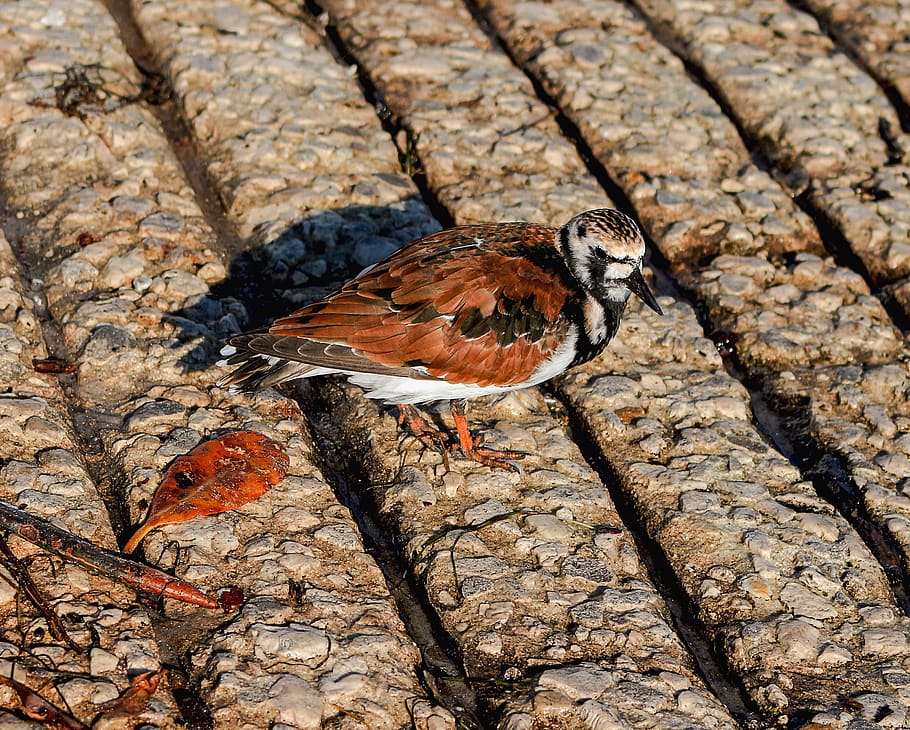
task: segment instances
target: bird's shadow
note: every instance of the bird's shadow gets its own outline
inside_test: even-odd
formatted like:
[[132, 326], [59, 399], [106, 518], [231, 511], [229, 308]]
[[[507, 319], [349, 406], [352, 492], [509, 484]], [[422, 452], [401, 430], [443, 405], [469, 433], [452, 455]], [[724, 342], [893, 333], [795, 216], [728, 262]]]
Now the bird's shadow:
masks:
[[405, 244], [441, 228], [417, 196], [408, 196], [396, 203], [382, 206], [357, 205], [331, 210], [313, 211], [273, 233], [265, 225], [252, 233], [251, 240], [264, 242], [244, 247], [230, 260], [225, 279], [210, 286], [209, 293], [191, 297], [183, 308], [166, 314], [164, 319], [178, 329], [173, 347], [183, 347], [188, 341], [196, 344], [177, 361], [188, 372], [208, 369], [220, 358], [219, 351], [225, 338], [242, 331], [264, 327], [273, 319], [328, 294], [364, 268], [384, 258]]

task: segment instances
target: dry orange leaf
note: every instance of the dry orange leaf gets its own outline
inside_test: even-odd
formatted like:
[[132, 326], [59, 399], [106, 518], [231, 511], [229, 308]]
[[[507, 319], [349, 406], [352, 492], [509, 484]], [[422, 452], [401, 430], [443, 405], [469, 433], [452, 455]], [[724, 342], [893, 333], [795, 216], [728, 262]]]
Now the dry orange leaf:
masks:
[[179, 457], [171, 464], [153, 497], [147, 518], [124, 547], [124, 552], [132, 552], [149, 531], [163, 524], [184, 521], [200, 516], [216, 514], [234, 509], [256, 499], [281, 480], [287, 471], [290, 459], [274, 441], [261, 434], [250, 431], [236, 431], [200, 444], [188, 454]]

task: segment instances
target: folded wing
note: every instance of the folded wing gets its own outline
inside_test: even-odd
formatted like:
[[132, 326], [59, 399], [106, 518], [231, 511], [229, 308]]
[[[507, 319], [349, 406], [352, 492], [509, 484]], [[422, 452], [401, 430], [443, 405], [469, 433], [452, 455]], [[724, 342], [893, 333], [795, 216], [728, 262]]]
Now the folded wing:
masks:
[[228, 342], [239, 349], [276, 359], [270, 366], [280, 365], [294, 378], [311, 368], [324, 368], [328, 371], [361, 372], [402, 377], [442, 379], [452, 383], [511, 385], [527, 380], [562, 345], [571, 324], [565, 313], [572, 293], [554, 244], [554, 229], [524, 224], [461, 227], [454, 243], [449, 230], [434, 234], [406, 247], [345, 285], [340, 291], [276, 321], [267, 332], [236, 336]]

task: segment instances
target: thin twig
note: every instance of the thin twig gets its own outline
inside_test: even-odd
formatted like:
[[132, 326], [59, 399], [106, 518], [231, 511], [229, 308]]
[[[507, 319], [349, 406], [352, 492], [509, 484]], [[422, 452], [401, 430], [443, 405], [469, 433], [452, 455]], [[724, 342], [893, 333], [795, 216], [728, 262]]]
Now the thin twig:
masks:
[[23, 539], [104, 576], [125, 584], [138, 591], [160, 598], [170, 598], [209, 608], [218, 608], [218, 602], [190, 584], [149, 566], [130, 560], [115, 552], [101, 548], [80, 537], [59, 528], [47, 521], [33, 516], [6, 503], [0, 501], [0, 529], [14, 534]]
[[11, 550], [4, 536], [0, 536], [0, 561], [11, 575], [20, 591], [44, 617], [48, 625], [48, 629], [55, 640], [64, 642], [76, 652], [81, 652], [82, 648], [70, 637], [58, 615], [32, 579], [25, 564]]

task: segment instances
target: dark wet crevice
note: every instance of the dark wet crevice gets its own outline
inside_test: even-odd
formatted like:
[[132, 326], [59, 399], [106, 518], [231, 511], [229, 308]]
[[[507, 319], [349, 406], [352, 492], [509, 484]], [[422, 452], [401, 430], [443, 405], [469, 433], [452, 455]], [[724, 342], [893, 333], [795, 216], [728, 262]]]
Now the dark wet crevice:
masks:
[[347, 67], [355, 69], [359, 87], [366, 101], [373, 107], [383, 128], [389, 135], [398, 152], [399, 161], [402, 171], [411, 178], [418, 190], [422, 201], [433, 217], [445, 228], [456, 225], [454, 218], [429, 184], [419, 157], [415, 133], [409, 128], [404, 120], [400, 119], [386, 103], [382, 93], [367, 71], [345, 44], [338, 30], [325, 11], [316, 0], [306, 0], [303, 4], [306, 12], [293, 15], [316, 29], [325, 40], [326, 45], [339, 62]]
[[760, 369], [750, 373], [740, 362], [734, 346], [729, 347], [719, 341], [723, 334], [714, 330], [705, 307], [694, 301], [693, 306], [702, 328], [714, 340], [729, 375], [740, 382], [748, 391], [753, 424], [765, 441], [793, 464], [807, 481], [811, 482], [817, 494], [847, 520], [869, 549], [884, 571], [899, 606], [905, 614], [910, 615], [910, 598], [906, 581], [910, 579], [905, 573], [898, 547], [892, 544], [884, 531], [867, 513], [859, 495], [860, 488], [852, 481], [841, 457], [829, 451], [811, 435], [810, 406], [805, 400], [791, 401], [772, 390], [773, 373]]
[[196, 150], [191, 132], [170, 92], [169, 83], [159, 66], [152, 51], [144, 39], [132, 13], [129, 0], [103, 0], [105, 6], [117, 24], [121, 38], [128, 53], [143, 76], [163, 89], [154, 103], [147, 107], [153, 112], [161, 125], [170, 147], [177, 158], [194, 193], [195, 201], [199, 206], [206, 221], [213, 230], [220, 245], [220, 249], [227, 258], [235, 258], [242, 250], [244, 243], [226, 212], [224, 202], [218, 194], [217, 189], [208, 179], [206, 164]]
[[[154, 88], [155, 94], [143, 100], [159, 121], [170, 146], [181, 166], [206, 221], [215, 233], [221, 251], [226, 259], [236, 256], [243, 244], [226, 214], [221, 200], [208, 180], [205, 166], [195, 149], [190, 131], [173, 100], [171, 91], [135, 21], [128, 0], [104, 0], [105, 6], [117, 24], [122, 41], [144, 79], [143, 88]], [[149, 613], [161, 655], [162, 665], [170, 669], [172, 694], [187, 728], [206, 730], [214, 726], [210, 711], [202, 699], [198, 685], [200, 668], [193, 664], [191, 653], [220, 619], [194, 610], [182, 618], [162, 615], [161, 608], [149, 605]], [[124, 543], [132, 528], [126, 496], [131, 481], [122, 464], [110, 455], [102, 440], [103, 430], [120, 430], [122, 424], [111, 422], [112, 414], [86, 410], [71, 405], [76, 429], [92, 477], [107, 506], [118, 541]], [[80, 402], [73, 391], [67, 393], [70, 404]]]
[[[774, 394], [766, 392], [771, 375], [763, 372], [746, 373], [734, 358], [726, 356], [728, 371], [745, 385], [752, 395], [752, 410], [756, 425], [770, 442], [788, 458], [814, 486], [818, 494], [835, 508], [855, 529], [881, 566], [888, 578], [898, 604], [910, 616], [910, 603], [905, 582], [910, 579], [902, 565], [898, 551], [881, 528], [867, 513], [857, 495], [860, 490], [843, 467], [841, 458], [816, 441], [811, 434], [805, 407], [790, 407]], [[860, 274], [883, 304], [893, 323], [905, 334], [910, 328], [907, 313], [891, 298], [887, 287], [876, 287], [865, 265], [851, 249], [844, 235], [812, 198], [811, 182], [793, 195], [794, 203], [811, 218], [827, 251], [838, 265]], [[639, 11], [655, 38], [680, 58], [693, 80], [712, 96], [725, 115], [735, 126], [743, 142], [754, 158], [764, 159], [760, 144], [748, 134], [722, 93], [699, 67], [688, 59], [682, 46], [669, 28], [656, 25]], [[764, 167], [785, 189], [793, 182], [785, 173], [765, 161]], [[712, 326], [703, 308], [695, 305], [704, 326], [709, 333]]]
[[369, 431], [361, 425], [349, 397], [335, 384], [329, 381], [316, 385], [299, 380], [296, 395], [305, 413], [317, 448], [314, 454], [322, 473], [332, 487], [339, 501], [349, 509], [368, 551], [382, 571], [408, 633], [420, 650], [423, 662], [418, 672], [430, 697], [449, 710], [458, 720], [460, 728], [482, 728], [487, 726], [479, 719], [486, 715], [460, 660], [458, 646], [443, 627], [423, 587], [407, 562], [394, 538], [394, 532], [383, 523], [374, 493], [392, 482], [394, 474], [384, 474], [374, 453]]
[[790, 399], [778, 393], [765, 393], [758, 384], [753, 390], [753, 399], [761, 405], [761, 410], [753, 408], [757, 415], [768, 414], [762, 419], [766, 423], [779, 424], [779, 428], [766, 431], [779, 450], [787, 449], [792, 452], [791, 460], [812, 484], [819, 496], [834, 507], [850, 524], [879, 563], [888, 580], [898, 606], [904, 614], [910, 616], [910, 594], [908, 590], [908, 579], [899, 548], [876, 521], [868, 513], [861, 498], [861, 489], [850, 476], [843, 456], [819, 445], [811, 434], [810, 407], [804, 398]]
[[650, 580], [660, 594], [670, 613], [674, 627], [694, 660], [696, 668], [710, 690], [745, 730], [759, 730], [766, 727], [756, 706], [752, 704], [733, 671], [726, 667], [723, 650], [709, 639], [707, 629], [695, 618], [698, 609], [688, 598], [685, 591], [659, 543], [651, 537], [641, 517], [622, 486], [622, 478], [600, 447], [592, 430], [573, 403], [563, 395], [558, 386], [547, 385], [543, 387], [548, 396], [552, 409], [555, 405], [566, 414], [573, 440], [589, 465], [598, 475], [608, 491], [626, 530], [633, 540]]
[[[76, 450], [107, 508], [115, 535], [122, 535], [129, 525], [129, 518], [116, 485], [122, 484], [123, 477], [106, 456], [100, 442], [101, 425], [119, 427], [119, 422], [113, 423], [103, 412], [92, 413], [76, 405], [79, 401], [75, 393], [77, 375], [63, 373], [55, 376], [63, 395], [63, 401], [58, 405], [66, 410], [69, 429], [77, 446]], [[40, 324], [42, 337], [49, 357], [73, 363], [79, 353], [70, 352], [65, 344], [61, 324], [49, 313], [43, 289], [43, 281], [38, 275], [48, 266], [47, 261], [39, 258], [36, 251], [26, 243], [33, 233], [29, 224], [10, 209], [6, 200], [0, 195], [0, 225], [20, 266], [20, 284], [34, 305], [34, 313]], [[25, 272], [33, 272], [33, 276], [27, 278]]]
[[820, 208], [812, 198], [811, 191], [807, 190], [793, 197], [794, 202], [811, 218], [827, 250], [838, 265], [860, 274], [869, 286], [871, 293], [880, 300], [894, 325], [904, 334], [910, 333], [910, 316], [891, 295], [889, 285], [875, 286], [866, 266], [852, 250], [844, 235], [824, 210]]

